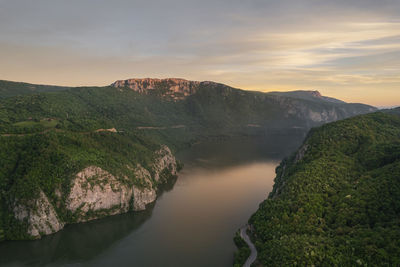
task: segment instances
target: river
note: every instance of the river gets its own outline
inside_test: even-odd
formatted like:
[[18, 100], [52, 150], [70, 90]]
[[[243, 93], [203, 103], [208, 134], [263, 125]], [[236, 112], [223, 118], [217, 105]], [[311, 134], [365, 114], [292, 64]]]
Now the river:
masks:
[[64, 230], [36, 241], [20, 241], [4, 242], [0, 244], [0, 265], [11, 266], [164, 266], [232, 266], [235, 247], [233, 241], [234, 234], [249, 218], [257, 209], [260, 202], [264, 200], [272, 189], [276, 167], [282, 158], [295, 150], [301, 142], [302, 136], [277, 135], [272, 137], [257, 139], [244, 138], [199, 144], [181, 152], [176, 156], [186, 164], [174, 185], [164, 190], [155, 203], [143, 212], [134, 212], [110, 217], [82, 224], [68, 225]]

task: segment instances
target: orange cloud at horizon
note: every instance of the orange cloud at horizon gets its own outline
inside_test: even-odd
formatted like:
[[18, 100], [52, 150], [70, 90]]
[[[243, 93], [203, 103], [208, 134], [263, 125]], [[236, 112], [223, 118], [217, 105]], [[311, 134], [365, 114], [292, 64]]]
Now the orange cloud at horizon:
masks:
[[0, 79], [46, 84], [73, 86], [104, 86], [121, 79], [141, 77], [152, 77], [156, 78], [179, 77], [191, 80], [210, 80], [247, 90], [270, 91], [319, 90], [322, 94], [349, 102], [358, 102], [379, 106], [396, 106], [400, 104], [400, 4], [390, 0], [372, 1], [359, 0], [345, 1], [282, 0], [278, 1], [218, 1], [204, 0], [200, 6], [197, 2], [172, 0], [176, 5], [157, 0], [158, 4], [116, 0], [103, 6], [94, 6], [88, 1], [81, 1], [79, 5], [61, 1], [42, 0], [38, 2], [20, 0], [0, 2]]

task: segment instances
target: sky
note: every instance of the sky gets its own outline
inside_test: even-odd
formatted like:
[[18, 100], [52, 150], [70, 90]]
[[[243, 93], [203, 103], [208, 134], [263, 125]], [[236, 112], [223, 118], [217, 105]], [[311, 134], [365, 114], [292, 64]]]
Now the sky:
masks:
[[150, 77], [155, 78], [175, 77], [201, 81], [208, 80], [224, 83], [237, 88], [262, 91], [319, 90], [322, 94], [342, 99], [348, 102], [360, 102], [378, 106], [400, 106], [400, 0], [200, 0], [112, 0], [0, 0], [0, 79], [45, 84], [76, 86], [95, 85], [107, 85], [118, 79]]

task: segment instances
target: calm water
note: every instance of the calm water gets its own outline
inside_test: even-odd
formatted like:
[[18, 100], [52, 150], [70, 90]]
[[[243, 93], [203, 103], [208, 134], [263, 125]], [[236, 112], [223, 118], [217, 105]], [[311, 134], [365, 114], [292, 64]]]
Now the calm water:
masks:
[[281, 159], [295, 150], [301, 141], [301, 136], [289, 136], [276, 136], [259, 140], [241, 139], [197, 145], [177, 155], [186, 164], [174, 186], [164, 191], [155, 203], [146, 211], [115, 216], [82, 224], [70, 225], [60, 232], [37, 241], [7, 242], [0, 244], [0, 264], [6, 266], [35, 265], [60, 266], [231, 266], [235, 249], [232, 239], [235, 232], [241, 225], [245, 224], [260, 202], [265, 199], [272, 188], [275, 168]]

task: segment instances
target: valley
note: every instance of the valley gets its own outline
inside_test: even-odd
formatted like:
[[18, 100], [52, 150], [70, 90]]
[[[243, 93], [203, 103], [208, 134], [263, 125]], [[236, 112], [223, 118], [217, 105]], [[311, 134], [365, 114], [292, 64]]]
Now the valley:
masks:
[[102, 267], [172, 267], [363, 266], [400, 266], [400, 0], [339, 0], [325, 1], [309, 0], [251, 1], [131, 0], [96, 1], [38, 0], [0, 0], [0, 267], [38, 266], [61, 267], [79, 266]]
[[[143, 214], [152, 214], [151, 210], [158, 207], [158, 197], [161, 206], [166, 184], [173, 190], [186, 178], [178, 178], [195, 175], [200, 170], [205, 171], [204, 177], [215, 177], [212, 171], [220, 169], [223, 183], [216, 185], [218, 178], [207, 179], [204, 192], [218, 192], [221, 203], [198, 202], [197, 210], [203, 211], [200, 221], [211, 218], [224, 220], [227, 226], [220, 234], [226, 234], [218, 245], [228, 249], [222, 254], [215, 255], [215, 263], [209, 266], [231, 265], [234, 248], [231, 235], [243, 225], [272, 188], [275, 165], [298, 148], [310, 129], [330, 122], [362, 114], [374, 112], [376, 108], [361, 104], [349, 104], [339, 100], [323, 96], [315, 91], [300, 91], [284, 93], [264, 93], [241, 90], [213, 82], [194, 82], [181, 79], [131, 79], [124, 81], [118, 81], [107, 87], [56, 88], [43, 87], [50, 92], [35, 93], [22, 91], [18, 96], [5, 97], [0, 100], [0, 159], [3, 163], [0, 172], [1, 203], [0, 216], [0, 240], [17, 240], [45, 238], [37, 244], [45, 244], [54, 239], [45, 235], [65, 236], [54, 232], [64, 229], [80, 229], [80, 223], [124, 213]], [[240, 216], [234, 221], [228, 222], [234, 213], [227, 214], [222, 210], [233, 211], [236, 201], [228, 201], [237, 194], [241, 194], [250, 200], [240, 199], [249, 205], [236, 211]], [[138, 229], [152, 223], [152, 216], [126, 228], [125, 234], [136, 235]], [[231, 193], [224, 190], [236, 173], [242, 173]], [[17, 255], [25, 245], [15, 244], [8, 253]], [[196, 229], [199, 241], [204, 240], [200, 236], [208, 236], [209, 229]], [[181, 203], [175, 202], [169, 209], [190, 203], [190, 196], [186, 196]], [[268, 165], [269, 179], [262, 180], [262, 169]], [[195, 257], [194, 251], [188, 251], [187, 263]], [[171, 266], [178, 264], [173, 256], [176, 252], [171, 252]], [[260, 194], [255, 198], [248, 196], [257, 189]], [[177, 174], [183, 165], [175, 156], [182, 159], [184, 166], [182, 174]], [[204, 195], [193, 192], [194, 196], [204, 200]], [[184, 225], [174, 222], [181, 227], [194, 225], [194, 221]], [[107, 238], [100, 247], [107, 250]], [[146, 245], [146, 240], [134, 246], [140, 252], [139, 244]], [[74, 260], [74, 255], [69, 255], [66, 263]], [[244, 260], [242, 256], [235, 256], [236, 261]], [[11, 258], [4, 263], [11, 264], [15, 259]], [[176, 219], [185, 222], [180, 214]], [[143, 259], [142, 263], [146, 265], [149, 259]], [[194, 240], [192, 250], [198, 246]], [[40, 262], [49, 260], [38, 257]], [[196, 188], [184, 190], [200, 190], [196, 184]], [[245, 177], [253, 180], [247, 183]], [[208, 209], [213, 204], [216, 209]], [[88, 257], [85, 261], [95, 260]]]

